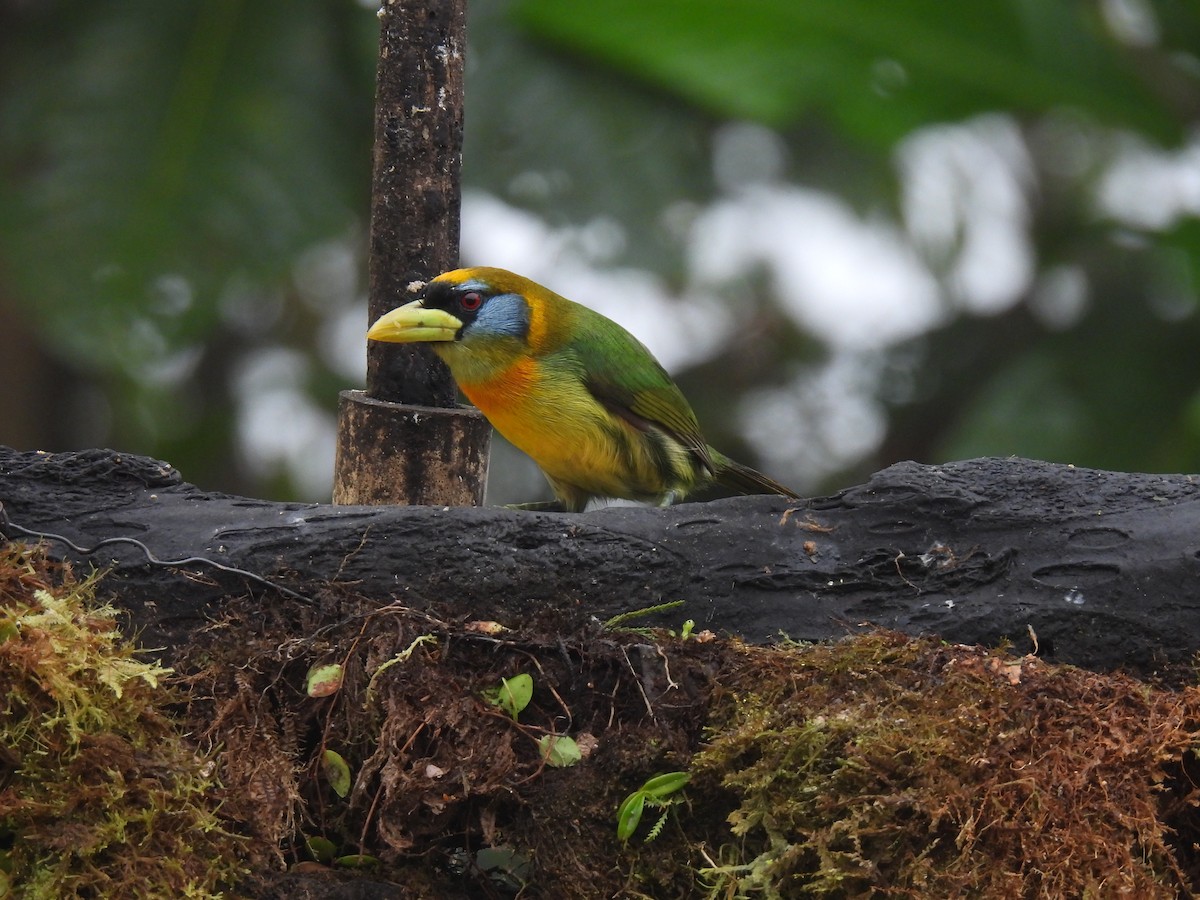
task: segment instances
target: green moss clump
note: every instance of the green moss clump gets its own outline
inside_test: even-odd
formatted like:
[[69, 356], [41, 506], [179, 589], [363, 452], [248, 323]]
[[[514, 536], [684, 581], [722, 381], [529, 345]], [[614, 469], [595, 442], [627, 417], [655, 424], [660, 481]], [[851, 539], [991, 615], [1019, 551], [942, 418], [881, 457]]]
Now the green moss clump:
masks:
[[196, 754], [163, 711], [179, 697], [163, 684], [171, 670], [139, 659], [117, 629], [113, 608], [96, 603], [94, 578], [81, 582], [36, 551], [14, 544], [0, 547], [0, 845], [13, 892], [24, 898], [212, 898], [239, 877], [241, 840], [223, 830], [210, 763]]
[[1183, 799], [1167, 785], [1185, 781], [1200, 716], [1200, 689], [1161, 690], [1121, 675], [1104, 674], [883, 632], [795, 651], [743, 647], [742, 658], [722, 675], [729, 694], [713, 706], [709, 746], [693, 758], [694, 787], [721, 785], [738, 799], [730, 820], [734, 840], [708, 855], [703, 874], [714, 897], [1174, 897], [1192, 890], [1164, 804]]

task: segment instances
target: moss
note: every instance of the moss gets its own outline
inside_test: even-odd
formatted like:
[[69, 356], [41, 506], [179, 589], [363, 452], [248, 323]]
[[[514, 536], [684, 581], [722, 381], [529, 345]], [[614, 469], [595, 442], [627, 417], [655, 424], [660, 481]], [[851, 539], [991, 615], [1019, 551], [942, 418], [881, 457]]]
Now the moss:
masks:
[[[1170, 826], [1164, 787], [1190, 764], [1200, 712], [1200, 690], [1160, 691], [1121, 675], [1102, 674], [892, 634], [877, 634], [791, 652], [747, 647], [726, 673], [727, 695], [713, 708], [710, 745], [692, 760], [696, 778], [735, 792], [739, 804], [729, 817], [732, 837], [704, 868], [712, 896], [850, 896], [1173, 897], [1193, 887]], [[1181, 784], [1173, 802], [1193, 803], [1198, 792]]]
[[139, 657], [118, 631], [114, 609], [94, 601], [94, 580], [79, 581], [37, 551], [10, 545], [0, 548], [0, 824], [13, 891], [24, 898], [101, 897], [215, 897], [238, 877], [240, 842], [226, 833], [217, 811], [219, 803], [209, 764], [181, 737], [166, 710], [180, 698], [166, 683], [171, 671]]

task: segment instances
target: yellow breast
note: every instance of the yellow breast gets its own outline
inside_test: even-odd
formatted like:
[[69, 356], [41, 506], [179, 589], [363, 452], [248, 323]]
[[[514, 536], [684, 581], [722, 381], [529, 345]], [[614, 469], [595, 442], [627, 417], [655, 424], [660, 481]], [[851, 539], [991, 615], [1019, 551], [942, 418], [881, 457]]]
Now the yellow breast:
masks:
[[579, 380], [568, 378], [551, 378], [535, 359], [521, 359], [498, 376], [483, 382], [459, 382], [464, 394], [508, 441], [532, 458], [551, 480], [563, 481], [600, 496], [654, 496], [664, 491], [661, 474], [646, 456], [643, 447], [644, 436], [602, 407]]

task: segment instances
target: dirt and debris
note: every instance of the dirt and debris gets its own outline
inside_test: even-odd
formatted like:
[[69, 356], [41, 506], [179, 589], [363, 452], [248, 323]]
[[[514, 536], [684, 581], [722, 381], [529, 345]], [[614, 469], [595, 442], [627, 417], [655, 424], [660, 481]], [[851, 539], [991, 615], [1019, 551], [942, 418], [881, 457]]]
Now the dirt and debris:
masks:
[[[208, 850], [251, 876], [195, 896], [342, 898], [669, 897], [1190, 896], [1200, 888], [1199, 687], [1160, 687], [1133, 678], [1049, 664], [1033, 657], [880, 631], [827, 644], [756, 647], [727, 639], [609, 627], [579, 612], [488, 624], [364, 600], [339, 587], [313, 590], [318, 606], [302, 608], [241, 597], [176, 657], [176, 675], [159, 711], [192, 746], [191, 759], [212, 761], [214, 782], [205, 787], [231, 836]], [[0, 696], [11, 693], [13, 634], [3, 630], [30, 579], [0, 570]], [[618, 838], [618, 807], [658, 775], [687, 772], [691, 779], [668, 798], [646, 791], [646, 811], [626, 842]], [[0, 770], [5, 797], [33, 796], [18, 765], [22, 717], [8, 711]], [[6, 857], [36, 834], [11, 802], [0, 817]], [[24, 552], [2, 558], [38, 569], [38, 586], [71, 582], [53, 563]], [[316, 665], [340, 666], [340, 687], [308, 695], [305, 675]], [[546, 756], [546, 736], [571, 737], [582, 757], [571, 766]], [[519, 703], [497, 703], [498, 687], [528, 675], [533, 691]], [[330, 751], [350, 770], [348, 791], [331, 779]]]

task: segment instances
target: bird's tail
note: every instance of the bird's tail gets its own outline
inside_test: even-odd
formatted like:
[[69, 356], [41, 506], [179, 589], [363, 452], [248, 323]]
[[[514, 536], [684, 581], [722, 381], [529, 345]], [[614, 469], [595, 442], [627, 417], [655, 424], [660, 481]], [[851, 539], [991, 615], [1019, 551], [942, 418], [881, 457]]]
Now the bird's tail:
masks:
[[716, 482], [730, 489], [745, 494], [776, 494], [795, 499], [801, 499], [799, 494], [775, 481], [769, 477], [747, 466], [741, 464], [727, 457], [710, 447], [709, 452], [714, 468], [713, 477]]

